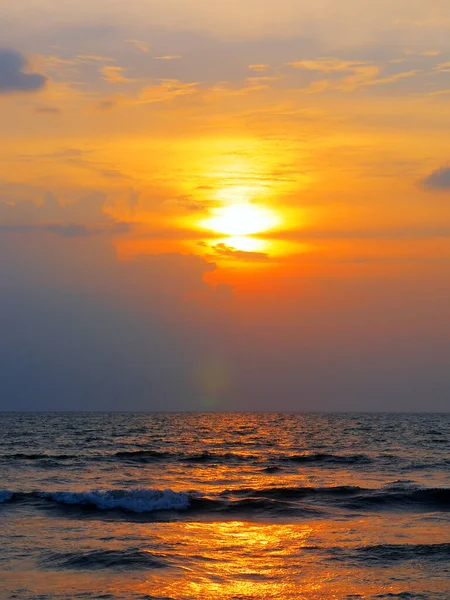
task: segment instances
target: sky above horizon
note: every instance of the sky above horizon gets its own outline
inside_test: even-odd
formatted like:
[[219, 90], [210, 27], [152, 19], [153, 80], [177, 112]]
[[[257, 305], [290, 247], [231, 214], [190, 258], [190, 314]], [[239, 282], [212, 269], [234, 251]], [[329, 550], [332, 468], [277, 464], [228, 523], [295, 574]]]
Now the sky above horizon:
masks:
[[226, 4], [208, 0], [25, 0], [0, 8], [0, 195], [0, 409], [209, 410], [450, 410], [450, 3], [446, 0], [229, 0]]

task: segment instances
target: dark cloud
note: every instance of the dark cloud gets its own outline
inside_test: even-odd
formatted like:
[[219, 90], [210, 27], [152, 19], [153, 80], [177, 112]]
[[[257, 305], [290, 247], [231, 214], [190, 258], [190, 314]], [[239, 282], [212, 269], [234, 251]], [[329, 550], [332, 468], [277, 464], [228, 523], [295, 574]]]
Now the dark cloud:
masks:
[[30, 92], [37, 91], [43, 88], [47, 81], [47, 77], [38, 73], [29, 73], [23, 72], [27, 65], [26, 60], [22, 54], [14, 50], [8, 49], [0, 49], [0, 94], [8, 93], [16, 91]]
[[434, 190], [450, 190], [450, 167], [441, 167], [433, 172], [424, 179], [422, 181], [422, 185], [426, 188]]

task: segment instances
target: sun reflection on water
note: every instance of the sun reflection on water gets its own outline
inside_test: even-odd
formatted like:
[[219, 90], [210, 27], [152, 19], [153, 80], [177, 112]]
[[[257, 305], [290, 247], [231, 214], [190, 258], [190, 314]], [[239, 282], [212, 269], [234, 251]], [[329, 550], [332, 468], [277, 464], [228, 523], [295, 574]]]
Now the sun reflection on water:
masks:
[[[178, 579], [175, 575], [168, 587], [164, 587], [164, 593], [176, 597], [213, 599], [224, 598], [290, 598], [295, 597], [299, 599], [306, 598], [298, 588], [297, 576], [292, 577], [287, 566], [303, 548], [307, 547], [311, 536], [314, 532], [314, 526], [302, 524], [253, 523], [237, 521], [216, 523], [185, 523], [171, 543], [183, 550], [183, 569], [191, 574]], [[158, 590], [157, 580], [152, 579], [150, 588], [151, 594]], [[320, 587], [315, 580], [305, 586], [310, 590]], [[193, 564], [203, 563], [202, 569], [192, 568]]]

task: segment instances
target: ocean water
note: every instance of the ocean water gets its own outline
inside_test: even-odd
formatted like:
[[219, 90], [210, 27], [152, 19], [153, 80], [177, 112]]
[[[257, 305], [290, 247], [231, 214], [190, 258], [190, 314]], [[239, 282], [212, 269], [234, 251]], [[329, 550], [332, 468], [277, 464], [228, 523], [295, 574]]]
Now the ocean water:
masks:
[[450, 415], [354, 414], [256, 414], [0, 413], [0, 599], [8, 599], [259, 599], [450, 599]]

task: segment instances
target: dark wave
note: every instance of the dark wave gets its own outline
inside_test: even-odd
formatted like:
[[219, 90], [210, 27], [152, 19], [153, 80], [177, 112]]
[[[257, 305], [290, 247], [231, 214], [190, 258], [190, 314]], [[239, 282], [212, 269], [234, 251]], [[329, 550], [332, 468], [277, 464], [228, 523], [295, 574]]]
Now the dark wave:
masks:
[[357, 486], [335, 486], [330, 487], [277, 487], [258, 489], [247, 488], [231, 492], [237, 496], [258, 497], [263, 497], [281, 500], [300, 499], [307, 497], [329, 496], [344, 497], [364, 492], [370, 492], [370, 490], [366, 490]]
[[345, 506], [351, 509], [357, 509], [398, 508], [406, 510], [411, 508], [421, 509], [450, 510], [450, 488], [406, 488], [402, 489], [390, 488], [385, 488], [381, 490], [374, 490], [351, 499]]
[[90, 570], [113, 569], [118, 571], [125, 570], [152, 569], [156, 569], [168, 567], [169, 563], [161, 558], [152, 554], [146, 550], [134, 548], [130, 548], [125, 550], [94, 550], [82, 552], [73, 552], [61, 553], [55, 552], [47, 553], [45, 557], [40, 560], [40, 566], [45, 569], [49, 569]]
[[292, 454], [248, 454], [237, 451], [227, 452], [212, 451], [194, 452], [171, 451], [148, 449], [144, 447], [130, 450], [121, 450], [111, 453], [105, 452], [96, 454], [89, 452], [52, 454], [45, 452], [20, 452], [0, 455], [0, 461], [25, 461], [33, 461], [41, 468], [56, 468], [60, 462], [70, 461], [101, 462], [123, 461], [129, 463], [148, 464], [168, 461], [173, 463], [207, 465], [233, 464], [252, 465], [268, 473], [273, 473], [293, 465], [298, 465], [303, 467], [344, 468], [375, 467], [391, 469], [395, 468], [398, 472], [421, 471], [431, 469], [447, 470], [450, 464], [450, 460], [446, 458], [428, 462], [413, 461], [406, 458], [388, 454], [382, 454], [371, 457], [364, 453], [350, 454], [342, 454], [326, 452], [319, 452]]
[[75, 459], [79, 457], [72, 454], [62, 454], [56, 455], [41, 453], [14, 453], [16, 454], [2, 455], [1, 454], [0, 459], [17, 460], [43, 460], [48, 459], [57, 461], [60, 460], [66, 460]]
[[356, 562], [383, 564], [416, 560], [429, 560], [435, 562], [450, 562], [450, 543], [443, 543], [441, 544], [384, 544], [360, 547], [352, 549], [333, 549], [332, 554], [335, 559]]
[[450, 488], [419, 488], [412, 486], [395, 486], [378, 489], [363, 488], [356, 486], [306, 487], [274, 487], [263, 489], [254, 489], [226, 490], [219, 496], [232, 498], [236, 497], [248, 500], [261, 500], [273, 502], [281, 507], [285, 507], [289, 504], [290, 508], [294, 510], [298, 508], [305, 510], [318, 505], [323, 508], [342, 508], [354, 510], [377, 510], [434, 511], [445, 511], [450, 510]]
[[268, 466], [260, 470], [263, 472], [268, 473], [274, 473], [282, 471], [282, 468], [278, 466], [274, 465], [270, 465], [272, 466]]
[[[380, 594], [372, 597], [375, 599], [383, 599], [385, 600], [395, 598], [402, 600], [430, 600], [430, 596], [419, 593], [402, 592], [398, 593], [392, 593]], [[439, 594], [439, 596], [436, 595], [435, 598], [437, 600], [438, 597], [447, 600], [443, 596]]]
[[215, 513], [225, 515], [238, 513], [256, 515], [279, 515], [288, 514], [298, 516], [302, 516], [317, 515], [319, 511], [315, 508], [306, 506], [302, 507], [287, 501], [261, 497], [261, 498], [254, 497], [238, 499], [234, 498], [219, 498], [192, 498], [189, 507], [190, 511], [194, 513]]
[[206, 451], [201, 453], [181, 456], [180, 459], [182, 462], [199, 463], [211, 463], [234, 462], [248, 462], [252, 460], [256, 460], [258, 457], [247, 455], [243, 455], [232, 453], [211, 453]]
[[111, 456], [121, 459], [129, 460], [139, 462], [147, 462], [155, 460], [160, 460], [172, 458], [174, 454], [168, 452], [164, 452], [151, 450], [137, 450], [133, 451], [118, 451]]
[[164, 452], [152, 450], [137, 450], [133, 451], [122, 451], [116, 452], [113, 456], [119, 459], [136, 462], [150, 462], [162, 460], [171, 460], [189, 463], [211, 463], [234, 462], [247, 462], [256, 459], [256, 456], [243, 455], [232, 453], [211, 453], [207, 451], [199, 453], [191, 453], [193, 454]]
[[293, 455], [286, 457], [281, 457], [281, 460], [286, 460], [297, 463], [306, 464], [311, 464], [315, 465], [320, 464], [345, 465], [367, 465], [373, 462], [371, 458], [364, 454], [346, 455], [339, 455], [327, 453], [313, 453], [309, 454], [303, 454]]

